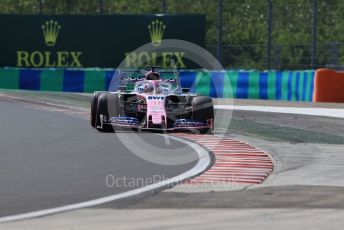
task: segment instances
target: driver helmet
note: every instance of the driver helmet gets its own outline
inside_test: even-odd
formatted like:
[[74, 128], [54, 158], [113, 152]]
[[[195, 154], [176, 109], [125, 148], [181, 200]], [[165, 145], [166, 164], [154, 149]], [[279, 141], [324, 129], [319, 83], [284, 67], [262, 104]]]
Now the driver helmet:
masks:
[[146, 77], [147, 80], [159, 80], [160, 78], [160, 74], [157, 72], [150, 71], [148, 72], [147, 72], [145, 77]]

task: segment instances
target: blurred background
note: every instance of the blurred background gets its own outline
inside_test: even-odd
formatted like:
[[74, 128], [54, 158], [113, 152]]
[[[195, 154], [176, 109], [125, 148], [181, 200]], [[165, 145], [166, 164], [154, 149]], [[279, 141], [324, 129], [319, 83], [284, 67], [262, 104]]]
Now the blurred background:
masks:
[[205, 48], [218, 58], [226, 68], [237, 69], [274, 69], [278, 70], [313, 69], [324, 67], [339, 68], [343, 65], [344, 57], [344, 1], [340, 0], [215, 0], [86, 0], [1, 0], [0, 5], [0, 14], [46, 14], [51, 15], [88, 14], [171, 14], [198, 13], [206, 15], [206, 43]]

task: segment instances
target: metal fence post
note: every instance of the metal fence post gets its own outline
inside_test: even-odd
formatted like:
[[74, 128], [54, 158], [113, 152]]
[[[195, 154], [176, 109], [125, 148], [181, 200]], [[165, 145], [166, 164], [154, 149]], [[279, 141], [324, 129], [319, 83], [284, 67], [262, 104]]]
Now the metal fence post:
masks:
[[311, 65], [312, 69], [315, 69], [317, 66], [317, 0], [312, 0], [312, 30], [311, 49]]
[[217, 40], [216, 55], [219, 62], [222, 63], [222, 40], [223, 34], [222, 36], [223, 28], [222, 17], [223, 11], [223, 7], [222, 0], [217, 0]]
[[161, 5], [162, 13], [165, 14], [167, 13], [167, 4], [166, 0], [161, 0]]
[[39, 14], [42, 14], [43, 3], [42, 0], [38, 0], [38, 6]]
[[103, 0], [98, 0], [99, 12], [99, 14], [103, 14], [104, 13], [103, 4]]
[[267, 69], [271, 69], [271, 58], [272, 40], [272, 5], [272, 0], [267, 0], [268, 5], [267, 10], [268, 17], [267, 18], [268, 22], [267, 23], [267, 33], [268, 31], [267, 37], [268, 35], [267, 44]]

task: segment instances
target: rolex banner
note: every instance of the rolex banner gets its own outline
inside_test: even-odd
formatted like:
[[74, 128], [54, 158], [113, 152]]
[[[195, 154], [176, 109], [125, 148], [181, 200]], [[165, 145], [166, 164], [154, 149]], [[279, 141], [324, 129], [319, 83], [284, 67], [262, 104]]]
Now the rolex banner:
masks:
[[168, 67], [169, 59], [174, 59], [178, 68], [195, 68], [184, 57], [185, 53], [172, 49], [160, 54], [148, 51], [134, 52], [138, 47], [147, 44], [158, 47], [163, 39], [177, 39], [189, 41], [200, 46], [204, 46], [205, 28], [205, 15], [191, 15], [96, 15], [88, 16], [77, 15], [59, 16], [37, 15], [0, 15], [0, 29], [1, 33], [0, 40], [0, 67], [41, 68], [50, 68], [54, 67], [67, 68], [99, 67], [104, 68], [116, 68], [123, 60], [126, 67], [135, 67], [140, 66], [150, 60], [148, 64]]

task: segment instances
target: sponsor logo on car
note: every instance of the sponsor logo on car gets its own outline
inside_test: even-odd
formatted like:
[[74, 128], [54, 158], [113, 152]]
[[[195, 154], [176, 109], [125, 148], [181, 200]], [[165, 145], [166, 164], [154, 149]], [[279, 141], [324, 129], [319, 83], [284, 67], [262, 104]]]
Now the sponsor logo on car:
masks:
[[148, 95], [147, 100], [162, 100], [162, 101], [166, 98], [163, 96], [149, 96]]

